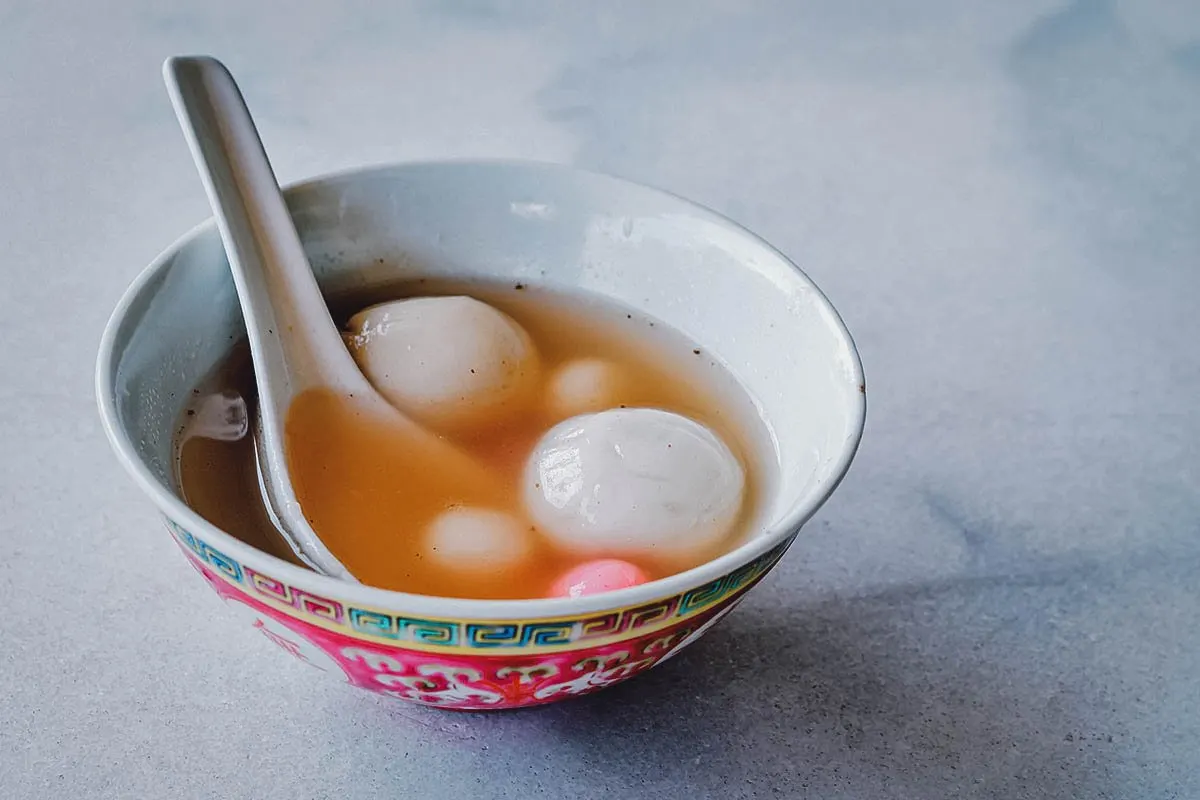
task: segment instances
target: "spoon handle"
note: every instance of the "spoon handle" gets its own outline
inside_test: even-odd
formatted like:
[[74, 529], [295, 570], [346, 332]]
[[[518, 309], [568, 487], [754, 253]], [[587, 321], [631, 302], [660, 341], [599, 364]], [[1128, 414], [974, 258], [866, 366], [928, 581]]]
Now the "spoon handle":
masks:
[[225, 246], [241, 303], [255, 364], [275, 367], [258, 389], [269, 396], [265, 408], [286, 409], [294, 396], [315, 384], [346, 389], [347, 376], [358, 373], [325, 304], [261, 141], [238, 86], [224, 65], [209, 56], [182, 56], [169, 58], [162, 67], [169, 94], [205, 187]]
[[284, 444], [285, 417], [294, 398], [307, 389], [323, 386], [349, 395], [369, 387], [346, 348], [328, 310], [241, 92], [226, 67], [213, 58], [183, 56], [169, 58], [163, 65], [164, 80], [210, 202], [225, 247], [246, 326], [259, 396], [256, 443], [265, 504], [299, 558], [318, 571], [348, 580], [355, 580], [309, 526], [288, 477]]

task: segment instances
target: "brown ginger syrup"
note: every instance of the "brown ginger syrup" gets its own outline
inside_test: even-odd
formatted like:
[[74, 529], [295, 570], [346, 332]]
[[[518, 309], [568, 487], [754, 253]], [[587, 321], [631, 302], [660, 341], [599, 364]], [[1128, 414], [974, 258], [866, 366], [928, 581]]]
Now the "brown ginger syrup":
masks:
[[[520, 570], [468, 576], [422, 557], [421, 533], [435, 516], [450, 505], [485, 496], [490, 504], [520, 513], [520, 482], [526, 458], [536, 442], [560, 417], [541, 409], [453, 440], [500, 479], [499, 489], [454, 485], [405, 457], [403, 444], [390, 442], [387, 428], [343, 412], [334, 398], [317, 393], [301, 395], [289, 410], [285, 427], [289, 467], [300, 504], [326, 545], [360, 581], [372, 586], [434, 596], [509, 599], [542, 597], [558, 575], [583, 560], [554, 546], [535, 531], [535, 553]], [[696, 344], [660, 322], [595, 295], [539, 288], [525, 284], [425, 280], [401, 283], [331, 299], [331, 311], [339, 325], [355, 312], [374, 303], [414, 296], [466, 294], [495, 306], [526, 328], [538, 350], [544, 377], [563, 363], [577, 358], [602, 357], [620, 366], [624, 381], [618, 405], [662, 408], [690, 417], [714, 430], [741, 460], [747, 475], [746, 497], [738, 524], [717, 549], [686, 561], [667, 558], [633, 559], [653, 580], [695, 566], [741, 544], [755, 531], [774, 468], [770, 437], [749, 396], [722, 364]], [[252, 439], [221, 441], [188, 434], [188, 417], [184, 418], [178, 451], [178, 478], [185, 501], [206, 519], [249, 544], [290, 561], [300, 563], [271, 522], [261, 501]], [[216, 392], [241, 395], [254, 414], [254, 375], [244, 341], [196, 391], [197, 400]]]

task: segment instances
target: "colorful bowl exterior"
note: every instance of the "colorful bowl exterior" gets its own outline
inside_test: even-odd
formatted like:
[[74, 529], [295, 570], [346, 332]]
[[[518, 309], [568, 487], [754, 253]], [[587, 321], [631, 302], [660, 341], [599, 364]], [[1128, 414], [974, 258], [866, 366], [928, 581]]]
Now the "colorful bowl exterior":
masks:
[[600, 614], [552, 619], [468, 620], [413, 618], [313, 595], [237, 562], [168, 519], [168, 528], [188, 559], [223, 600], [277, 646], [295, 658], [358, 687], [389, 696], [448, 709], [485, 710], [525, 707], [590, 693], [632, 677], [677, 654], [725, 616], [780, 558], [791, 539], [731, 573], [684, 593]]
[[836, 488], [854, 456], [865, 420], [865, 391], [858, 355], [840, 319], [819, 290], [782, 255], [726, 219], [677, 197], [619, 180], [558, 166], [486, 161], [430, 163], [373, 168], [315, 180], [287, 190], [287, 199], [318, 279], [327, 291], [357, 287], [408, 272], [550, 283], [598, 292], [667, 322], [721, 357], [752, 392], [769, 424], [781, 459], [770, 522], [745, 545], [695, 569], [641, 586], [584, 598], [502, 601], [439, 599], [374, 589], [331, 579], [259, 551], [202, 519], [182, 501], [175, 477], [174, 431], [186, 398], [244, 330], [220, 240], [210, 222], [189, 233], [160, 256], [127, 291], [105, 331], [97, 364], [97, 392], [102, 422], [120, 460], [161, 513], [185, 557], [229, 607], [287, 653], [350, 685], [401, 699], [449, 709], [486, 710], [533, 706], [592, 692], [635, 676], [680, 652], [725, 617], [780, 559], [802, 526]]

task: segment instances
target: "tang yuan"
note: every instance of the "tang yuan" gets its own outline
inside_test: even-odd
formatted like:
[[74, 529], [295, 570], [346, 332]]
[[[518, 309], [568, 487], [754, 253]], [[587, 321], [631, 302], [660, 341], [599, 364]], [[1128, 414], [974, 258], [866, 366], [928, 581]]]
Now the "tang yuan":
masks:
[[614, 361], [598, 358], [580, 358], [563, 363], [549, 375], [544, 392], [544, 403], [550, 414], [563, 419], [578, 415], [618, 407], [623, 395], [624, 370]]
[[534, 548], [532, 529], [516, 516], [495, 510], [465, 507], [447, 509], [435, 519], [427, 529], [424, 556], [441, 564], [447, 569], [484, 574], [510, 571], [519, 568], [531, 555]]
[[348, 327], [350, 351], [368, 379], [390, 403], [436, 430], [452, 431], [494, 425], [525, 411], [538, 386], [539, 362], [536, 348], [525, 330], [508, 315], [469, 296], [411, 298], [374, 305], [350, 317]]
[[568, 419], [551, 429], [537, 444], [529, 460], [524, 481], [527, 508], [536, 525], [561, 548], [587, 555], [610, 555], [652, 557], [672, 561], [701, 558], [727, 537], [741, 512], [746, 476], [736, 456], [711, 430], [681, 415], [658, 408], [614, 409]]
[[575, 566], [556, 579], [549, 592], [550, 597], [579, 597], [633, 587], [645, 583], [648, 579], [644, 571], [630, 562], [610, 558], [584, 562]]

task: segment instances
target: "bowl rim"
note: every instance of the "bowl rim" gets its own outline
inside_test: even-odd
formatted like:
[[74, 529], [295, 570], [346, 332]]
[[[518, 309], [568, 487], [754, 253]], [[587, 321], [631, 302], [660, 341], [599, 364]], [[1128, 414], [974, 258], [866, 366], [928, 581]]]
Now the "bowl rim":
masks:
[[852, 380], [858, 390], [850, 392], [852, 427], [834, 460], [830, 479], [763, 534], [720, 556], [688, 570], [630, 588], [577, 598], [534, 598], [511, 600], [453, 598], [404, 592], [351, 583], [306, 569], [245, 543], [211, 523], [162, 486], [146, 464], [138, 457], [133, 441], [121, 425], [116, 406], [115, 379], [121, 353], [116, 350], [117, 336], [136, 300], [181, 250], [216, 227], [211, 216], [176, 239], [156, 256], [129, 284], [107, 321], [100, 342], [95, 371], [95, 390], [103, 429], [122, 466], [165, 517], [253, 569], [314, 594], [364, 607], [446, 620], [512, 620], [580, 617], [625, 608], [675, 596], [705, 585], [757, 559], [788, 540], [823, 506], [845, 477], [858, 449], [865, 428], [866, 390], [860, 355], [846, 324], [824, 293], [795, 262], [754, 232], [714, 210], [671, 191], [601, 172], [562, 163], [522, 159], [465, 157], [365, 164], [323, 173], [282, 186], [286, 197], [336, 182], [423, 167], [512, 167], [568, 173], [618, 183], [624, 188], [653, 193], [683, 204], [692, 212], [749, 239], [787, 264], [804, 283], [849, 351]]

